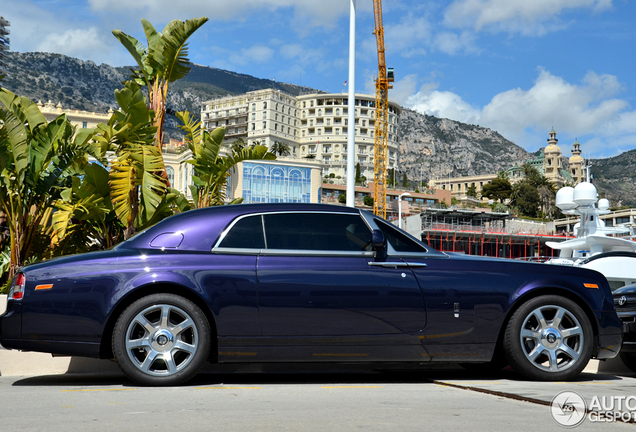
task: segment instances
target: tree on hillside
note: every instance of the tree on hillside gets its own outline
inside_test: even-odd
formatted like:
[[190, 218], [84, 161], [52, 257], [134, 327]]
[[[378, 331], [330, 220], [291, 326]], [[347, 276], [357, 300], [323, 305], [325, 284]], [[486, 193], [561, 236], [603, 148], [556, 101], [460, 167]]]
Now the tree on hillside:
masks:
[[497, 200], [502, 203], [509, 198], [512, 190], [512, 186], [507, 178], [497, 177], [490, 182], [484, 185], [482, 189], [481, 195], [487, 198]]
[[403, 172], [402, 185], [404, 188], [408, 187], [408, 180], [406, 172], [404, 174]]
[[476, 188], [474, 184], [473, 184], [467, 188], [466, 195], [469, 197], [477, 198], [477, 192]]
[[536, 217], [538, 213], [540, 202], [540, 197], [537, 189], [530, 184], [520, 181], [518, 189], [516, 192], [513, 204], [519, 209], [522, 214], [531, 217]]
[[356, 183], [360, 183], [361, 179], [361, 170], [360, 163], [358, 162], [355, 167], [355, 181]]

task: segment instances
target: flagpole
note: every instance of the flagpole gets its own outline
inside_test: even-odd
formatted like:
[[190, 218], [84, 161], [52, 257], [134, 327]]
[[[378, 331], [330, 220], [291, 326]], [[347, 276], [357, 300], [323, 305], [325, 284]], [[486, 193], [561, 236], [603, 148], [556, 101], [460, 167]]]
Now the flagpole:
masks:
[[355, 207], [355, 170], [354, 166], [355, 158], [355, 36], [356, 0], [350, 0], [350, 30], [349, 53], [349, 76], [348, 83], [349, 87], [348, 98], [348, 118], [347, 161], [347, 167], [346, 206], [351, 207]]

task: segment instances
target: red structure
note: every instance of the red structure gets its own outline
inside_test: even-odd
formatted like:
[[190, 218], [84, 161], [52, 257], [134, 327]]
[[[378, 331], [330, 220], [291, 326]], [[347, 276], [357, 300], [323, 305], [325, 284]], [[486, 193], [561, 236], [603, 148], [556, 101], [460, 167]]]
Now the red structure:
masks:
[[422, 221], [422, 240], [437, 250], [485, 256], [543, 261], [559, 255], [545, 245], [547, 241], [562, 241], [572, 238], [564, 235], [547, 234], [538, 228], [532, 229], [513, 227], [510, 221], [513, 217], [507, 213], [496, 213], [481, 211], [449, 209], [427, 209], [421, 213]]

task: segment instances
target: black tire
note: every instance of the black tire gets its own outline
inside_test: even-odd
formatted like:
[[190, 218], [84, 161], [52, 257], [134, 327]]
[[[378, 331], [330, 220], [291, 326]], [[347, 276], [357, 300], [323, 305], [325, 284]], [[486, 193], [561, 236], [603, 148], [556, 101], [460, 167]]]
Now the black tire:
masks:
[[620, 357], [626, 367], [630, 369], [632, 372], [636, 372], [636, 353], [634, 353], [620, 352]]
[[552, 380], [559, 381], [571, 379], [580, 373], [588, 363], [592, 355], [594, 334], [589, 319], [580, 306], [570, 299], [555, 295], [546, 295], [531, 299], [515, 311], [508, 324], [504, 337], [504, 350], [508, 361], [515, 371], [527, 378], [546, 381]]
[[211, 335], [210, 324], [201, 309], [189, 300], [174, 294], [154, 294], [142, 298], [131, 304], [121, 315], [116, 322], [112, 338], [114, 356], [121, 370], [132, 380], [142, 385], [159, 386], [177, 385], [186, 382], [196, 375], [209, 356]]

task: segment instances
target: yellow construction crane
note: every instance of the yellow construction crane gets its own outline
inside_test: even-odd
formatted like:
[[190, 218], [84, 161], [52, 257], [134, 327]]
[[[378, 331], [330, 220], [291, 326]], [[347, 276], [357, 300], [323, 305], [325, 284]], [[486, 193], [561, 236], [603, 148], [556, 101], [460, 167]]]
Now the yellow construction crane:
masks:
[[387, 180], [388, 150], [387, 137], [388, 139], [388, 90], [392, 88], [391, 82], [394, 82], [394, 73], [393, 68], [386, 68], [385, 59], [384, 32], [381, 0], [373, 0], [375, 21], [375, 32], [377, 44], [379, 71], [378, 78], [376, 82], [375, 115], [375, 145], [374, 168], [374, 214], [386, 219], [386, 212], [387, 204], [386, 200]]

